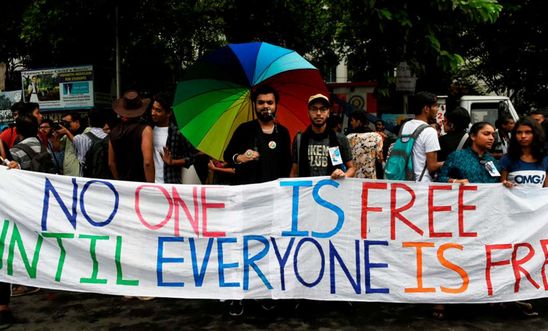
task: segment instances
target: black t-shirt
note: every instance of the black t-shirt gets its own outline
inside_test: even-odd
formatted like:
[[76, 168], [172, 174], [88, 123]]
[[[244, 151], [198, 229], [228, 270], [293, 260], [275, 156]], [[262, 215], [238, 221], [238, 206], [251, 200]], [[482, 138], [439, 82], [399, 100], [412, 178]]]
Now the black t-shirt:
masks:
[[[236, 129], [223, 155], [225, 161], [236, 169], [235, 180], [236, 184], [245, 184], [265, 182], [289, 176], [291, 166], [290, 143], [290, 137], [287, 128], [279, 124], [276, 124], [272, 133], [268, 134], [263, 132], [258, 121], [254, 120], [242, 124]], [[248, 148], [258, 152], [260, 156], [258, 160], [249, 162], [242, 164], [234, 164], [232, 159], [235, 154], [243, 154]]]

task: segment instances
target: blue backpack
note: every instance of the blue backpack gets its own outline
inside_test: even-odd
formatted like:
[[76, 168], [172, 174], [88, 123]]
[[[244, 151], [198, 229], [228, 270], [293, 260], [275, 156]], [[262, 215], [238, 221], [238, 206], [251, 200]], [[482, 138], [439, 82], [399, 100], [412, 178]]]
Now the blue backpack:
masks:
[[[413, 147], [416, 140], [423, 130], [430, 126], [427, 124], [423, 124], [415, 129], [413, 133], [404, 135], [402, 134], [403, 128], [403, 124], [397, 139], [394, 143], [387, 159], [384, 171], [385, 179], [392, 180], [414, 180], [416, 179], [413, 167], [412, 154]], [[426, 164], [425, 167], [422, 171], [419, 181], [421, 180], [426, 169]]]

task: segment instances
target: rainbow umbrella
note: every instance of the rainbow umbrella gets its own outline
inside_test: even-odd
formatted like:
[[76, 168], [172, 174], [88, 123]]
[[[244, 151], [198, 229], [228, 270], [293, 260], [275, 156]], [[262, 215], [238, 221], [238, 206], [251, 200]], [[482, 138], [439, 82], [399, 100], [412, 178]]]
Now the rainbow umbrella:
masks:
[[262, 85], [269, 85], [278, 91], [280, 95], [276, 120], [288, 128], [292, 138], [298, 130], [303, 130], [308, 125], [307, 104], [309, 96], [318, 93], [329, 93], [319, 71], [295, 51], [263, 42], [251, 42], [253, 43], [229, 44], [199, 59], [189, 70], [183, 81], [178, 83], [174, 102], [174, 113], [181, 133], [199, 150], [221, 161], [224, 150], [236, 128], [242, 123], [253, 119], [255, 115], [250, 100], [250, 92], [255, 88]]

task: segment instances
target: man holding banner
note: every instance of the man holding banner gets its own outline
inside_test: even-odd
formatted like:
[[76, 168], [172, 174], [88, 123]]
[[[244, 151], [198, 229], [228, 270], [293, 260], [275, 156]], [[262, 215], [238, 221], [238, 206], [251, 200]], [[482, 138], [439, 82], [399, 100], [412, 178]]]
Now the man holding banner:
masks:
[[[279, 96], [276, 90], [269, 86], [262, 86], [252, 92], [251, 97], [257, 119], [241, 124], [234, 133], [224, 153], [224, 158], [235, 170], [235, 183], [242, 184], [260, 183], [284, 177], [288, 177], [291, 165], [290, 138], [288, 129], [275, 121]], [[229, 315], [234, 316], [241, 316], [244, 310], [243, 302], [231, 300], [229, 304]], [[270, 301], [262, 301], [262, 307], [266, 310], [271, 310], [276, 306]]]
[[349, 145], [348, 140], [344, 135], [336, 133], [335, 131], [328, 127], [327, 123], [330, 113], [330, 103], [327, 96], [321, 94], [317, 94], [310, 97], [308, 103], [308, 114], [311, 124], [303, 134], [298, 133], [293, 143], [293, 163], [290, 176], [293, 177], [324, 176], [329, 176], [333, 179], [348, 177], [354, 177], [355, 170]]

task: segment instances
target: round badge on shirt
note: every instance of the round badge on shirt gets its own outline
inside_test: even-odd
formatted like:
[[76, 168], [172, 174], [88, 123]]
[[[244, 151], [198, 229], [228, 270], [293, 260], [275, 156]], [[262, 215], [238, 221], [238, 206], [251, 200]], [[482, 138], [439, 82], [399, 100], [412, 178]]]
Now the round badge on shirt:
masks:
[[275, 141], [271, 141], [268, 143], [268, 147], [271, 149], [275, 149], [277, 145]]

